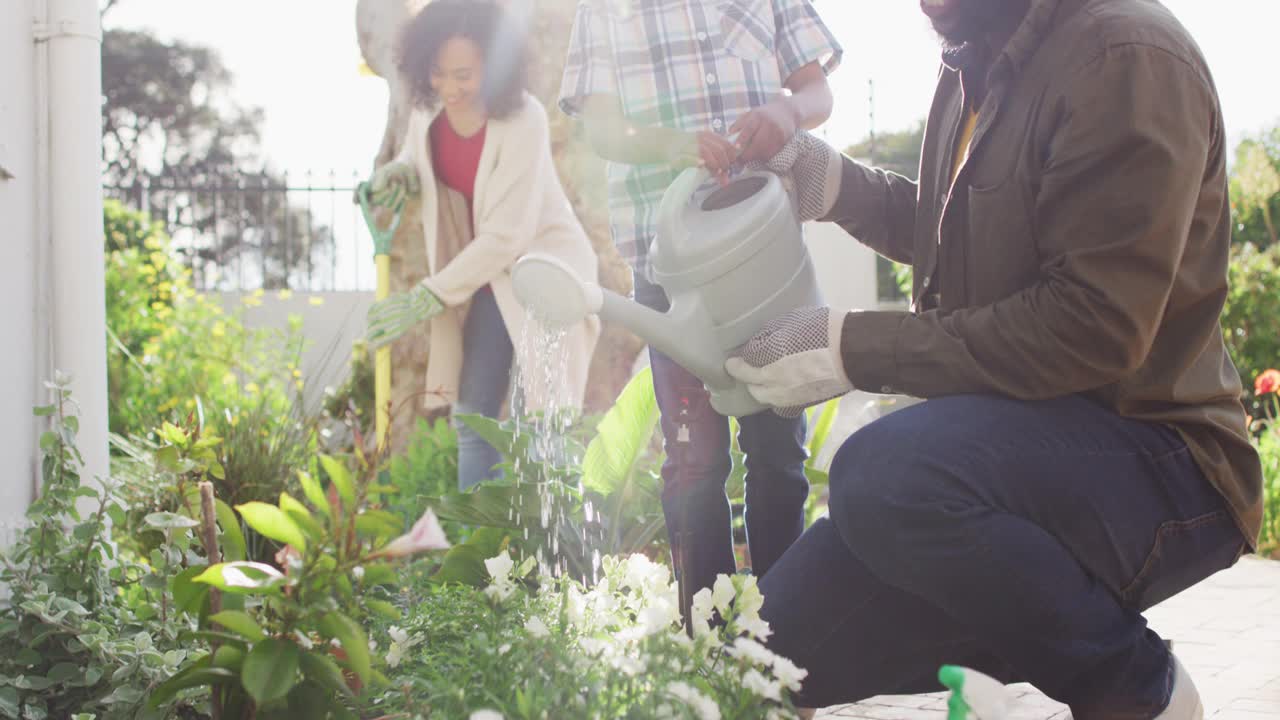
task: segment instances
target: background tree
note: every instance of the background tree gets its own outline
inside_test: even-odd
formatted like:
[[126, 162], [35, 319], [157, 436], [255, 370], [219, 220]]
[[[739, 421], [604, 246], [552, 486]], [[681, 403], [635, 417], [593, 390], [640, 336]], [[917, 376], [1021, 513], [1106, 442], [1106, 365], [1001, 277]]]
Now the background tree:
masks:
[[[921, 120], [909, 129], [891, 133], [870, 136], [847, 148], [844, 153], [867, 164], [902, 175], [914, 180], [918, 175], [925, 123]], [[897, 263], [877, 254], [877, 283], [879, 299], [883, 301], [904, 301], [910, 298], [912, 286], [912, 272], [910, 266]]]
[[[226, 270], [237, 263], [253, 263], [246, 283], [260, 282], [266, 289], [288, 287], [308, 271], [317, 253], [332, 246], [332, 230], [316, 221], [307, 210], [290, 206], [287, 200], [285, 175], [269, 170], [261, 151], [262, 110], [237, 104], [232, 96], [234, 78], [213, 49], [180, 41], [165, 42], [144, 31], [109, 27], [104, 33], [102, 62], [104, 183], [109, 194], [158, 218], [176, 241], [175, 248], [195, 270], [197, 285], [210, 285], [212, 269]], [[122, 0], [108, 0], [102, 5], [104, 17]]]
[[1231, 190], [1233, 220], [1235, 224], [1234, 237], [1237, 243], [1250, 243], [1262, 249], [1277, 244], [1277, 232], [1274, 220], [1275, 215], [1280, 209], [1280, 127], [1276, 127], [1256, 138], [1246, 139], [1237, 147], [1235, 165], [1232, 175]]

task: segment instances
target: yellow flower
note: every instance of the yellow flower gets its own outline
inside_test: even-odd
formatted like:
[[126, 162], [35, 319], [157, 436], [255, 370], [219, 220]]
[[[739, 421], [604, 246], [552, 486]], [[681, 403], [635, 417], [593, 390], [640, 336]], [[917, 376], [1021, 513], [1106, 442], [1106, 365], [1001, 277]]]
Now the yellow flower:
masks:
[[259, 386], [255, 383], [251, 382], [245, 385], [245, 391], [250, 394], [257, 394], [260, 390]]
[[324, 298], [320, 296], [311, 296], [309, 299], [309, 304], [313, 306], [322, 306], [324, 303]]
[[301, 391], [304, 389], [304, 382], [300, 379], [299, 379], [295, 381], [295, 385], [298, 390]]
[[150, 260], [152, 265], [158, 270], [162, 269], [166, 266], [167, 259], [164, 253], [156, 251], [150, 254]]
[[278, 300], [284, 301], [289, 300], [293, 294], [292, 290], [286, 288], [278, 291], [277, 296]]
[[171, 410], [179, 404], [180, 400], [177, 396], [171, 398], [157, 408], [157, 412], [163, 413]]
[[256, 294], [249, 296], [245, 296], [242, 300], [243, 304], [248, 307], [257, 307], [262, 305], [261, 295]]
[[185, 404], [188, 410], [193, 410], [196, 406], [195, 400], [193, 398], [187, 400]]
[[222, 381], [224, 385], [233, 385], [237, 383], [237, 378], [235, 374], [231, 372], [228, 372], [223, 375]]
[[299, 369], [294, 368], [292, 372], [293, 377], [297, 378], [301, 378], [302, 374]]
[[265, 289], [259, 288], [253, 292], [252, 297], [259, 298], [263, 297], [265, 294]]
[[220, 338], [225, 336], [225, 331], [226, 327], [224, 322], [218, 321], [211, 327], [211, 336]]

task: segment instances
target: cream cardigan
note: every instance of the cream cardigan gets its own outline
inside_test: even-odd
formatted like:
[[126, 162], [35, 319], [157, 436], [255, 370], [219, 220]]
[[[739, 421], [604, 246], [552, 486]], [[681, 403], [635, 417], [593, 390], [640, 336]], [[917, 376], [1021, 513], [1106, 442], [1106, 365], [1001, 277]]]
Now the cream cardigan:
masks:
[[[597, 257], [561, 186], [552, 159], [546, 110], [535, 98], [526, 94], [523, 106], [507, 119], [489, 118], [475, 184], [472, 217], [468, 217], [466, 199], [435, 180], [427, 132], [437, 112], [415, 109], [410, 115], [405, 145], [398, 158], [415, 166], [422, 185], [421, 209], [429, 276], [423, 283], [446, 304], [446, 311], [431, 320], [425, 401], [427, 408], [441, 408], [456, 402], [462, 364], [462, 328], [471, 295], [486, 284], [490, 285], [515, 351], [515, 362], [532, 371], [524, 373], [527, 384], [546, 348], [528, 347], [535, 338], [525, 337], [525, 311], [513, 294], [510, 272], [517, 259], [530, 252], [548, 253], [568, 263], [585, 281], [597, 281]], [[568, 395], [559, 402], [581, 408], [590, 360], [600, 333], [599, 319], [593, 316], [570, 329], [562, 344]], [[533, 412], [547, 407], [547, 388], [525, 386], [526, 409]]]

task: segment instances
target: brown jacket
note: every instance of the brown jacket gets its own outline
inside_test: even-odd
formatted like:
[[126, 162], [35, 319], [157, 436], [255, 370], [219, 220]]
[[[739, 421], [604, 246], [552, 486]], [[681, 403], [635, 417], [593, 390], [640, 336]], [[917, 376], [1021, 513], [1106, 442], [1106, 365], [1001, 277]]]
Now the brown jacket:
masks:
[[1230, 234], [1223, 119], [1206, 62], [1189, 34], [1163, 6], [1151, 0], [1032, 0], [1029, 14], [991, 68], [970, 153], [952, 187], [950, 175], [970, 76], [944, 65], [925, 133], [919, 183], [845, 159], [840, 198], [830, 218], [879, 253], [915, 267], [912, 312], [852, 312], [844, 323], [842, 351], [848, 376], [859, 390], [931, 397], [962, 393], [995, 393], [1027, 400], [1082, 393], [1127, 417], [1168, 424], [1184, 438], [1209, 480], [1224, 495], [1251, 547], [1261, 525], [1261, 468], [1247, 437], [1239, 377], [1225, 349], [1218, 318], [1226, 298]]

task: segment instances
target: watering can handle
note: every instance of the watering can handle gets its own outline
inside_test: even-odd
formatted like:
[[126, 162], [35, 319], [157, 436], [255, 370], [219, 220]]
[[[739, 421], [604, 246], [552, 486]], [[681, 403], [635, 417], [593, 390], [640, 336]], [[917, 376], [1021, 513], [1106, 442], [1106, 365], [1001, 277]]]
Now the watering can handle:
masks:
[[402, 213], [405, 203], [404, 199], [400, 199], [391, 209], [393, 213], [392, 220], [386, 229], [380, 228], [373, 213], [373, 204], [370, 196], [371, 190], [369, 182], [361, 182], [356, 189], [356, 195], [361, 211], [374, 243], [375, 255], [389, 255], [391, 243], [401, 221]]

